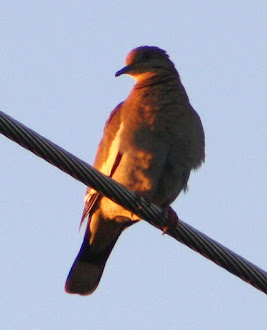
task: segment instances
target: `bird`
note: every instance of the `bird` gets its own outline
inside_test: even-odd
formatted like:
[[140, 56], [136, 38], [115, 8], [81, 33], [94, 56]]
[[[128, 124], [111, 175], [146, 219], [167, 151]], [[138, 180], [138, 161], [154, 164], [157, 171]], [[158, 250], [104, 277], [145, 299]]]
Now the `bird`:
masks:
[[[186, 191], [191, 170], [197, 170], [205, 160], [205, 139], [204, 132], [200, 117], [191, 105], [185, 89], [182, 84], [179, 74], [169, 56], [164, 50], [155, 46], [141, 46], [134, 49], [127, 55], [124, 67], [115, 74], [116, 77], [126, 74], [134, 78], [135, 83], [128, 97], [113, 110], [105, 125], [102, 139], [98, 147], [94, 164], [96, 169], [132, 190], [138, 195], [157, 205], [174, 218], [176, 214], [170, 205], [175, 200], [182, 190]], [[88, 295], [94, 292], [99, 283], [108, 258], [116, 242], [123, 231], [141, 219], [121, 206], [88, 187], [85, 197], [85, 205], [82, 217], [82, 223], [88, 219], [82, 245], [68, 275], [65, 286], [65, 292], [73, 294]]]

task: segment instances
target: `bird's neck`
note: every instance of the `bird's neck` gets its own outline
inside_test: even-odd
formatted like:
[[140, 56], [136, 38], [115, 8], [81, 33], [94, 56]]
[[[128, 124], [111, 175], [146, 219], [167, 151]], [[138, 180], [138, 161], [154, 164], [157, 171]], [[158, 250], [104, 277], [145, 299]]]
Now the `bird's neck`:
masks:
[[187, 103], [189, 100], [185, 90], [181, 82], [179, 75], [174, 72], [166, 72], [162, 74], [152, 75], [138, 79], [129, 96], [130, 99], [138, 103], [144, 104], [148, 103], [162, 104], [171, 102], [172, 103], [176, 102], [180, 103], [182, 101]]
[[180, 78], [177, 72], [171, 71], [165, 71], [161, 73], [158, 73], [150, 72], [139, 74], [140, 75], [133, 77], [136, 79], [136, 83], [134, 87], [134, 89], [150, 88], [156, 85], [171, 84], [172, 82], [175, 86], [178, 83], [180, 83]]

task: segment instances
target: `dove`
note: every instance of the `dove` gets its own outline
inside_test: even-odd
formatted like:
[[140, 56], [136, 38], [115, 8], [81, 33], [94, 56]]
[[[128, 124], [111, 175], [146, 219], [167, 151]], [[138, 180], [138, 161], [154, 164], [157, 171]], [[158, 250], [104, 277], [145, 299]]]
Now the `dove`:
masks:
[[[187, 185], [191, 171], [199, 168], [204, 161], [205, 155], [205, 140], [203, 127], [199, 116], [191, 105], [176, 68], [165, 51], [155, 46], [142, 46], [132, 50], [126, 57], [126, 66], [116, 73], [116, 77], [125, 74], [130, 75], [136, 81], [128, 97], [113, 110], [105, 126], [103, 136], [98, 148], [94, 164], [96, 169], [132, 190], [138, 195], [159, 206], [174, 219], [176, 214], [169, 205], [176, 199], [180, 192], [187, 189]], [[68, 293], [83, 295], [91, 294], [98, 286], [108, 258], [116, 242], [123, 231], [141, 219], [123, 207], [98, 193], [89, 187], [85, 196], [85, 205], [82, 217], [82, 222], [88, 218], [83, 243], [66, 280], [65, 289]]]

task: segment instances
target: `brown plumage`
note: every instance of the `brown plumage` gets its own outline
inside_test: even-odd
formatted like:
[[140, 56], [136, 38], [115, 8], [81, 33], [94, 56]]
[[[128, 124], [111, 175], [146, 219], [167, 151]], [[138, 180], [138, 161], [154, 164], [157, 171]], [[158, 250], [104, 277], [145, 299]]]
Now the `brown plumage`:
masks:
[[[182, 190], [186, 188], [191, 170], [199, 167], [204, 160], [204, 134], [202, 125], [199, 117], [190, 104], [188, 97], [180, 80], [179, 75], [165, 51], [155, 47], [143, 46], [132, 50], [126, 58], [126, 66], [115, 75], [128, 74], [136, 79], [136, 83], [127, 99], [116, 107], [111, 114], [106, 124], [103, 137], [99, 145], [94, 165], [97, 169], [163, 208], [167, 210]], [[121, 206], [102, 196], [92, 189], [88, 188], [85, 200], [85, 208], [83, 214], [82, 221], [89, 216], [86, 232], [82, 246], [68, 276], [65, 287], [67, 292], [85, 295], [92, 293], [96, 288], [99, 282], [107, 260], [121, 232], [139, 219]]]

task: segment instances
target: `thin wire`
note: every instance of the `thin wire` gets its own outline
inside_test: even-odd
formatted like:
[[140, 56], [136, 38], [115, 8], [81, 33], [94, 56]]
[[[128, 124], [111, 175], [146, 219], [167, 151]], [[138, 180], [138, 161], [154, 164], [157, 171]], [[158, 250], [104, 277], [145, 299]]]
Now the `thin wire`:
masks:
[[[0, 111], [0, 133], [47, 161], [86, 185], [91, 187], [124, 207], [148, 222], [158, 228], [163, 228], [168, 223], [168, 218], [162, 209], [146, 200], [110, 178], [104, 175], [83, 161], [40, 135], [17, 121], [6, 114]], [[267, 293], [267, 273], [258, 267], [189, 225], [180, 220], [179, 224], [176, 228], [168, 230], [167, 234], [199, 253], [248, 283], [252, 285], [262, 292]]]

